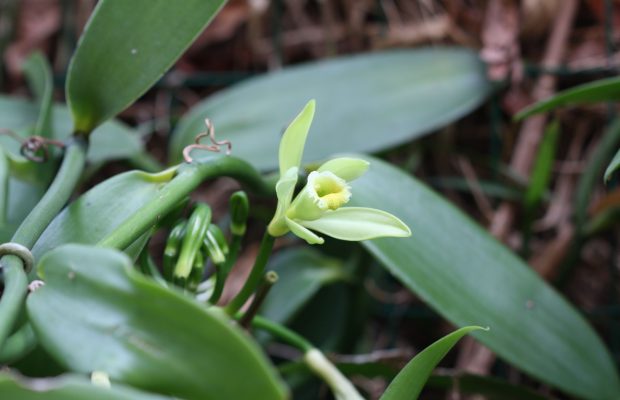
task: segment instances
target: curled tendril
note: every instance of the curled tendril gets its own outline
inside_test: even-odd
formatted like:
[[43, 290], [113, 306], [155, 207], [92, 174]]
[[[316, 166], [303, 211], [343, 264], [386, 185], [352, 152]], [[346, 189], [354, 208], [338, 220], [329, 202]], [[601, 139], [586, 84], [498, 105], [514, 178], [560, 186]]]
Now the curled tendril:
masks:
[[12, 138], [21, 144], [20, 149], [20, 154], [27, 159], [34, 162], [41, 163], [46, 162], [49, 158], [49, 146], [55, 146], [62, 149], [65, 147], [65, 144], [59, 141], [45, 138], [38, 136], [32, 136], [24, 139], [11, 130], [0, 128], [0, 134], [8, 136]]
[[[219, 141], [215, 139], [215, 131], [213, 123], [208, 118], [204, 120], [207, 128], [207, 132], [203, 132], [197, 135], [195, 138], [194, 144], [190, 144], [183, 149], [183, 155], [184, 159], [187, 163], [191, 163], [193, 160], [190, 154], [192, 150], [197, 149], [205, 150], [215, 152], [220, 152], [222, 146], [227, 146], [226, 155], [230, 155], [231, 153], [232, 146], [231, 142], [227, 140], [223, 140]], [[205, 144], [201, 144], [199, 140], [207, 136], [212, 144], [209, 145]]]

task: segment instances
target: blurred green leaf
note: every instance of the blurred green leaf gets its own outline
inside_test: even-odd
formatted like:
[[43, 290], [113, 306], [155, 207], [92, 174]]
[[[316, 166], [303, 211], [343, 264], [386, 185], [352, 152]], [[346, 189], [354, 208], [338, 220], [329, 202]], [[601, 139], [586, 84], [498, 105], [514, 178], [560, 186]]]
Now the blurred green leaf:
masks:
[[27, 302], [28, 315], [42, 345], [59, 362], [73, 371], [85, 373], [100, 371], [109, 375], [111, 380], [123, 382], [138, 388], [188, 399], [285, 399], [286, 392], [275, 372], [257, 346], [218, 309], [207, 309], [195, 301], [177, 292], [165, 288], [134, 270], [131, 261], [123, 254], [115, 250], [79, 245], [66, 245], [49, 252], [39, 263], [38, 272], [47, 284], [30, 295]]
[[346, 57], [286, 68], [282, 71], [249, 80], [217, 94], [198, 104], [179, 124], [172, 138], [169, 157], [172, 163], [181, 161], [183, 147], [194, 141], [196, 135], [205, 130], [204, 119], [208, 117], [214, 124], [217, 138], [231, 140], [233, 154], [248, 161], [261, 170], [277, 169], [279, 143], [282, 130], [309, 99], [316, 99], [317, 110], [305, 150], [305, 161], [313, 161], [342, 151], [375, 152], [421, 136], [450, 123], [473, 110], [485, 99], [490, 90], [483, 66], [474, 52], [458, 48], [434, 48], [427, 49], [387, 51]]
[[592, 195], [595, 187], [599, 181], [602, 171], [612, 158], [615, 151], [620, 143], [620, 118], [616, 118], [607, 128], [598, 144], [588, 160], [585, 168], [579, 177], [575, 195], [574, 213], [575, 225], [579, 237], [586, 225], [588, 216], [588, 209]]
[[429, 377], [436, 366], [453, 346], [464, 336], [469, 333], [484, 328], [473, 326], [462, 328], [446, 336], [432, 344], [417, 355], [410, 361], [407, 364], [391, 382], [380, 399], [383, 400], [416, 400], [424, 387]]
[[5, 181], [0, 195], [4, 197], [5, 203], [5, 217], [3, 221], [0, 221], [0, 235], [2, 239], [8, 241], [19, 225], [37, 203], [44, 193], [51, 180], [56, 169], [56, 163], [52, 161], [44, 164], [39, 164], [27, 161], [21, 157], [15, 157], [9, 154], [2, 147], [1, 152], [6, 162]]
[[620, 148], [616, 153], [612, 160], [607, 167], [604, 174], [604, 178], [605, 182], [608, 182], [614, 174], [620, 167]]
[[538, 102], [524, 109], [515, 115], [515, 120], [520, 120], [535, 114], [546, 112], [556, 108], [572, 105], [595, 103], [610, 101], [620, 101], [620, 77], [612, 77], [614, 78], [603, 79], [593, 82], [577, 86], [567, 90], [560, 92], [549, 98]]
[[90, 18], [69, 66], [66, 89], [68, 102], [74, 119], [75, 131], [88, 133], [106, 120], [114, 116], [132, 103], [152, 86], [172, 65], [200, 33], [224, 4], [224, 0], [184, 0], [180, 1], [158, 0], [100, 0]]
[[[90, 163], [97, 163], [137, 156], [144, 150], [141, 141], [140, 135], [137, 131], [118, 121], [109, 121], [94, 131], [90, 138], [90, 143], [87, 158]], [[0, 127], [12, 130], [24, 137], [28, 136], [32, 133], [31, 129], [35, 126], [38, 116], [38, 107], [30, 101], [19, 98], [4, 96], [0, 96]], [[52, 114], [53, 126], [52, 125], [53, 138], [61, 140], [68, 139], [72, 132], [72, 123], [69, 111], [64, 105], [54, 105]], [[6, 136], [0, 135], [0, 146], [9, 150], [14, 154], [19, 154], [19, 144], [13, 139]]]
[[552, 172], [553, 164], [554, 164], [557, 145], [557, 141], [559, 134], [559, 123], [556, 119], [548, 125], [546, 129], [537, 153], [534, 165], [528, 186], [526, 189], [524, 198], [525, 208], [530, 210], [536, 206], [542, 199], [548, 187]]
[[53, 137], [52, 126], [53, 86], [53, 78], [51, 68], [46, 58], [39, 52], [35, 52], [29, 56], [24, 64], [23, 68], [32, 90], [39, 105], [39, 114], [34, 132], [34, 135], [45, 137]]
[[38, 379], [19, 378], [13, 375], [4, 373], [0, 375], [0, 398], [11, 400], [87, 400], [163, 400], [172, 398], [142, 392], [114, 383], [111, 388], [97, 387], [84, 378], [79, 376], [63, 376], [54, 378]]
[[367, 157], [371, 162], [369, 173], [352, 183], [353, 193], [351, 204], [381, 208], [396, 215], [412, 228], [413, 234], [410, 238], [398, 239], [388, 238], [362, 242], [383, 265], [409, 288], [450, 321], [461, 326], [477, 324], [490, 327], [492, 332], [474, 336], [504, 359], [526, 372], [565, 391], [587, 399], [616, 399], [620, 393], [620, 383], [613, 363], [604, 345], [588, 323], [568, 302], [517, 257], [474, 222], [441, 197], [414, 178], [381, 161]]
[[269, 294], [266, 298], [261, 309], [261, 314], [270, 320], [285, 324], [291, 320], [303, 306], [307, 304], [318, 291], [325, 285], [345, 279], [346, 275], [339, 261], [325, 256], [315, 250], [307, 248], [293, 248], [278, 253], [268, 265], [268, 269], [274, 270], [279, 276], [277, 284], [271, 289]]

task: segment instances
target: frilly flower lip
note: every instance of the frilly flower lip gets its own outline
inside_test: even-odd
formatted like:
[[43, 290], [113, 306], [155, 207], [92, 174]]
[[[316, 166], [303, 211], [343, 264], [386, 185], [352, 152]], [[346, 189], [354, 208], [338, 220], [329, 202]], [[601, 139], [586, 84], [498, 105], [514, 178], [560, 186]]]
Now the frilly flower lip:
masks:
[[312, 99], [287, 128], [280, 143], [279, 155], [280, 177], [276, 185], [276, 192], [278, 200], [275, 214], [268, 227], [268, 232], [273, 236], [281, 236], [291, 231], [296, 235], [311, 244], [322, 244], [325, 240], [312, 231], [316, 231], [341, 240], [358, 241], [382, 237], [406, 237], [411, 235], [410, 229], [398, 218], [386, 212], [376, 209], [360, 207], [343, 207], [351, 197], [350, 182], [364, 174], [370, 165], [367, 161], [357, 158], [338, 158], [328, 161], [309, 174], [304, 188], [293, 198], [306, 139], [315, 112], [315, 103]]

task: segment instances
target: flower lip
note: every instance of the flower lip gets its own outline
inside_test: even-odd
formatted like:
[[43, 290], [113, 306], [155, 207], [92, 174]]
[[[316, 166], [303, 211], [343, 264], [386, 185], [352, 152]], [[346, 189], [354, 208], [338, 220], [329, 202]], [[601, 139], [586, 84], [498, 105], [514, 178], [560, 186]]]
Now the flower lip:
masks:
[[324, 210], [335, 210], [348, 202], [351, 196], [350, 188], [345, 180], [339, 177], [330, 171], [324, 171], [320, 172], [314, 171], [309, 174], [307, 181], [308, 192], [315, 202], [318, 207]]

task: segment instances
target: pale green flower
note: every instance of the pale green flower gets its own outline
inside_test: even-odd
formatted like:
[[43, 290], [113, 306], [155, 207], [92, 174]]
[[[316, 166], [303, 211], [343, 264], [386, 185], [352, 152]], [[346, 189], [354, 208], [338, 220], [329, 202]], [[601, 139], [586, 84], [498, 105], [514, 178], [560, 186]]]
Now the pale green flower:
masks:
[[341, 240], [357, 241], [381, 237], [405, 237], [411, 235], [411, 231], [401, 220], [386, 212], [376, 209], [360, 207], [342, 207], [350, 200], [351, 192], [348, 183], [364, 174], [369, 164], [366, 160], [354, 158], [338, 158], [328, 161], [309, 174], [305, 187], [293, 198], [306, 138], [315, 112], [315, 103], [312, 99], [287, 128], [280, 143], [279, 156], [280, 178], [275, 186], [278, 200], [276, 212], [267, 230], [273, 236], [281, 236], [290, 231], [311, 244], [322, 244], [324, 239], [311, 231], [316, 231]]

